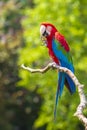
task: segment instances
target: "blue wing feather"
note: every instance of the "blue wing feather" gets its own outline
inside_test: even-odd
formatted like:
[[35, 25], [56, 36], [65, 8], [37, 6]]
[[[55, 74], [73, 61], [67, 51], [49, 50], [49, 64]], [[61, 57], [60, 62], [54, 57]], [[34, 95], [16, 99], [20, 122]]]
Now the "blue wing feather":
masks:
[[[52, 44], [52, 48], [55, 55], [59, 60], [62, 67], [63, 64], [63, 66], [66, 65], [65, 67], [69, 67], [71, 65], [72, 67], [72, 60], [70, 60], [71, 57], [69, 52], [66, 52], [62, 46], [61, 45], [62, 50], [60, 50], [60, 43], [59, 43], [54, 39], [53, 38]], [[65, 54], [63, 54], [64, 51]], [[69, 58], [68, 59], [68, 57], [69, 57]]]

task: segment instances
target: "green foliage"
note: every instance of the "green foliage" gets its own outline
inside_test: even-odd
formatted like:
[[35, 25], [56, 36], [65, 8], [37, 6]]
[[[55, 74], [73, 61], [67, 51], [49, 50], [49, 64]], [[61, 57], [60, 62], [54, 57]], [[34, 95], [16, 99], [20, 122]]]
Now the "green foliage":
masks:
[[[23, 16], [21, 13], [22, 13], [22, 8], [21, 10], [22, 3], [20, 2], [9, 0], [5, 1], [0, 1], [0, 19], [1, 17], [0, 24], [0, 130], [11, 130], [16, 129], [20, 130], [25, 129], [25, 130], [30, 129], [34, 129], [32, 128], [34, 120], [37, 118], [39, 109], [41, 105], [42, 99], [40, 95], [38, 94], [36, 89], [32, 91], [27, 90], [26, 88], [20, 87], [20, 88], [16, 86], [17, 82], [21, 79], [18, 76], [18, 72], [19, 68], [17, 64], [18, 57], [18, 53], [20, 49], [24, 44], [24, 41], [22, 36], [23, 32], [22, 33], [23, 29], [20, 22]], [[25, 4], [28, 8], [28, 5], [26, 5], [26, 1], [25, 0]]]
[[[58, 29], [66, 38], [70, 46], [73, 60], [75, 68], [75, 73], [81, 83], [82, 83], [86, 86], [87, 82], [86, 78], [87, 76], [87, 68], [86, 70], [87, 64], [87, 31], [86, 33], [87, 28], [86, 24], [87, 14], [87, 0], [67, 0], [63, 1], [59, 0], [48, 0], [50, 1], [45, 0], [41, 1], [42, 0], [33, 0], [35, 1], [27, 0], [4, 0], [0, 2], [0, 79], [1, 77], [0, 86], [0, 130], [9, 130], [13, 129], [24, 130], [66, 130], [64, 129], [71, 130], [75, 129], [78, 130], [82, 130], [83, 127], [79, 121], [73, 115], [79, 102], [78, 94], [70, 95], [66, 88], [64, 88], [64, 91], [58, 105], [56, 121], [54, 123], [54, 116], [53, 114], [55, 102], [55, 97], [57, 85], [57, 80], [58, 72], [55, 70], [50, 70], [43, 75], [39, 74], [31, 74], [19, 68], [22, 63], [33, 68], [39, 68], [43, 67], [48, 64], [51, 60], [48, 55], [48, 51], [42, 44], [39, 33], [40, 23], [46, 21], [54, 24]], [[84, 90], [86, 95], [87, 89], [85, 86]], [[87, 110], [83, 112], [87, 115]]]

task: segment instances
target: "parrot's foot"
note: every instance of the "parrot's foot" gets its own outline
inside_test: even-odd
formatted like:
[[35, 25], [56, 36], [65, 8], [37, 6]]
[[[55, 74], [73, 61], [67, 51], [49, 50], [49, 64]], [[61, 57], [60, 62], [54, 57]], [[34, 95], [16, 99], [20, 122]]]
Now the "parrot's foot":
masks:
[[54, 69], [58, 67], [59, 65], [54, 62], [50, 63], [49, 62], [49, 66], [53, 68]]

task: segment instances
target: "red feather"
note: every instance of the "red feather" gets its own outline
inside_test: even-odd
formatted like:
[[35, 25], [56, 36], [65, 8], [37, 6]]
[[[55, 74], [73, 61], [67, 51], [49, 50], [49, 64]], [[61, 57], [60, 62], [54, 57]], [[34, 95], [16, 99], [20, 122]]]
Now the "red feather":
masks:
[[64, 37], [63, 35], [62, 35], [58, 32], [56, 32], [55, 35], [55, 39], [57, 39], [67, 52], [71, 50], [70, 49], [67, 42]]

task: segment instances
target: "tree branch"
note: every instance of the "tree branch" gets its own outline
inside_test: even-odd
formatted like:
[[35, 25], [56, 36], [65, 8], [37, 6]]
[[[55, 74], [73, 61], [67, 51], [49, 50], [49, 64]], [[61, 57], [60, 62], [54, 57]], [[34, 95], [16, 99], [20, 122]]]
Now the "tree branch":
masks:
[[77, 116], [80, 121], [84, 124], [85, 128], [85, 130], [87, 130], [87, 118], [84, 116], [83, 111], [86, 107], [87, 106], [87, 102], [83, 89], [84, 85], [80, 84], [80, 83], [75, 75], [68, 69], [64, 67], [61, 67], [56, 64], [53, 62], [51, 63], [49, 63], [45, 68], [41, 69], [33, 69], [29, 67], [25, 67], [22, 63], [21, 68], [22, 68], [32, 73], [44, 73], [48, 71], [49, 69], [54, 68], [59, 70], [57, 71], [63, 72], [69, 75], [70, 76], [77, 87], [78, 88], [78, 92], [80, 99], [80, 103], [77, 108], [76, 113], [75, 111], [74, 116]]

